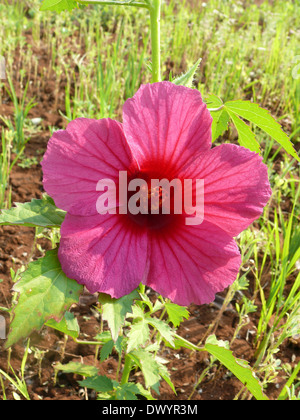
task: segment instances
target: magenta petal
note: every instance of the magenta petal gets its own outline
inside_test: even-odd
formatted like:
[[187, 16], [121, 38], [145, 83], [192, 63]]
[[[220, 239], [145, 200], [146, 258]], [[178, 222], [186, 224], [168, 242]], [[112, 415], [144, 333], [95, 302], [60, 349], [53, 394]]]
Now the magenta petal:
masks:
[[62, 227], [62, 237], [59, 249], [59, 258], [63, 270], [68, 277], [74, 279], [80, 284], [84, 284], [91, 293], [99, 292], [106, 293], [115, 298], [119, 298], [135, 290], [147, 274], [147, 236], [136, 231], [127, 229], [117, 215], [100, 215], [87, 217], [67, 215]]
[[100, 193], [96, 191], [97, 184], [99, 180], [108, 178], [116, 181], [119, 175], [119, 171], [127, 169], [132, 161], [131, 153], [126, 141], [121, 123], [108, 119], [96, 120], [80, 118], [71, 122], [66, 129], [54, 133], [48, 144], [47, 151], [42, 162], [44, 176], [43, 181], [45, 190], [54, 200], [57, 206], [75, 215], [86, 216], [90, 214], [97, 214], [96, 203]]
[[230, 144], [225, 144], [214, 148], [206, 154], [197, 159], [194, 163], [185, 169], [181, 175], [185, 178], [200, 179], [204, 179], [204, 219], [220, 227], [230, 235], [234, 237], [248, 227], [252, 222], [260, 217], [264, 208], [271, 196], [272, 192], [270, 186], [267, 167], [262, 161], [262, 157], [257, 154], [242, 147]]
[[123, 108], [124, 131], [128, 142], [138, 163], [142, 166], [144, 161], [159, 164], [163, 163], [174, 168], [180, 168], [192, 158], [210, 149], [211, 145], [211, 130], [212, 118], [198, 91], [181, 86], [177, 86], [169, 82], [162, 82], [142, 86], [132, 99], [127, 100]]
[[163, 296], [180, 305], [186, 306], [192, 303], [199, 304], [209, 303], [213, 301], [216, 293], [222, 291], [236, 280], [241, 262], [240, 254], [236, 243], [231, 237], [219, 228], [207, 222], [203, 222], [200, 226], [183, 226], [171, 235], [156, 237], [150, 242], [151, 252], [150, 268], [147, 284]]

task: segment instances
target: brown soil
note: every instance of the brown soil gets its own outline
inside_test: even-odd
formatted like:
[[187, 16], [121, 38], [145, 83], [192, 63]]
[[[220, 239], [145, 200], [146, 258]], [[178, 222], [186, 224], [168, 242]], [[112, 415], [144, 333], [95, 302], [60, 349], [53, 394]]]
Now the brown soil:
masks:
[[[26, 369], [26, 380], [31, 399], [59, 400], [64, 399], [73, 400], [86, 398], [78, 384], [76, 375], [68, 374], [59, 374], [55, 383], [53, 363], [60, 362], [79, 361], [89, 364], [96, 364], [99, 368], [99, 372], [113, 378], [117, 369], [117, 358], [115, 354], [102, 364], [95, 357], [95, 346], [79, 345], [69, 339], [65, 345], [63, 334], [46, 327], [39, 332], [34, 332], [30, 338], [30, 345], [45, 352], [40, 363], [33, 353], [29, 354]], [[28, 263], [31, 257], [35, 259], [42, 256], [34, 245], [34, 228], [0, 226], [0, 279], [4, 279], [0, 286], [0, 306], [10, 307], [13, 296], [11, 289], [13, 285], [10, 274], [11, 267], [15, 270]], [[166, 348], [161, 356], [168, 360], [168, 368], [177, 392], [177, 397], [166, 383], [162, 383], [159, 400], [185, 400], [189, 397], [203, 370], [208, 366], [209, 354], [201, 352], [192, 352], [186, 349], [176, 351]], [[55, 87], [55, 74], [50, 74], [48, 79], [37, 92], [33, 85], [28, 93], [29, 97], [35, 97], [38, 104], [29, 114], [30, 118], [39, 117], [43, 118], [43, 131], [33, 136], [27, 145], [25, 153], [28, 157], [37, 156], [37, 151], [45, 151], [49, 135], [48, 126], [64, 127], [64, 122], [58, 111], [60, 108], [64, 113], [64, 81], [61, 82], [59, 99], [55, 102], [53, 94]], [[209, 372], [193, 396], [193, 400], [232, 400], [242, 388], [242, 384], [223, 367], [217, 365]], [[16, 165], [11, 174], [12, 202], [25, 202], [35, 198], [41, 198], [43, 192], [41, 166], [37, 165], [24, 169]], [[178, 334], [196, 344], [204, 337], [208, 327], [218, 317], [219, 309], [217, 304], [189, 307], [191, 318], [181, 324]], [[92, 340], [99, 327], [99, 321], [95, 318], [93, 308], [96, 299], [85, 293], [78, 305], [71, 309], [78, 317], [83, 340]], [[256, 328], [258, 315], [254, 314], [247, 326], [242, 329], [233, 345], [234, 355], [253, 363], [254, 357], [254, 345], [252, 341], [252, 333]], [[235, 330], [237, 315], [231, 306], [222, 316], [216, 333], [219, 339], [230, 340]], [[300, 359], [299, 339], [298, 342], [287, 341], [281, 348], [277, 356], [284, 363], [296, 364]], [[24, 351], [24, 343], [20, 342], [12, 347], [10, 361], [15, 372], [19, 372]], [[286, 379], [278, 377], [276, 385], [269, 386], [265, 393], [272, 399], [276, 399]], [[13, 105], [3, 90], [3, 103], [0, 107], [0, 115], [13, 116]], [[7, 367], [9, 352], [3, 348], [4, 341], [0, 339], [0, 369], [8, 371]], [[47, 52], [41, 44], [40, 50], [34, 52], [39, 54], [41, 68], [47, 60]], [[7, 399], [13, 399], [13, 390], [9, 382], [5, 381]], [[39, 239], [38, 243], [45, 249], [50, 249], [50, 244], [44, 239]], [[131, 381], [142, 381], [140, 371], [131, 375]], [[7, 323], [9, 329], [9, 317], [4, 313]], [[96, 398], [91, 393], [89, 398]]]

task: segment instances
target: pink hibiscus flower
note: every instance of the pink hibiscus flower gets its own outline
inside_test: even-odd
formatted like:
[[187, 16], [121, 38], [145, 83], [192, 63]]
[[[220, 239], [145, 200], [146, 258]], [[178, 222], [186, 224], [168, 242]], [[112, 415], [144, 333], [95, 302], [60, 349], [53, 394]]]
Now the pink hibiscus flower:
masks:
[[[239, 271], [241, 259], [239, 250], [234, 238], [260, 216], [271, 195], [266, 166], [259, 155], [239, 146], [227, 144], [211, 148], [211, 132], [212, 118], [198, 91], [166, 82], [142, 85], [133, 98], [126, 101], [123, 110], [123, 124], [110, 119], [97, 120], [81, 118], [72, 121], [65, 130], [57, 131], [51, 138], [42, 164], [45, 190], [67, 214], [62, 226], [59, 256], [63, 271], [70, 277], [85, 285], [91, 293], [100, 292], [119, 298], [136, 289], [141, 282], [176, 303], [182, 305], [209, 303], [214, 300], [215, 294], [234, 282]], [[96, 203], [100, 194], [96, 187], [100, 179], [110, 179], [118, 185], [120, 171], [128, 171], [128, 181], [137, 178], [148, 181], [152, 179], [204, 179], [204, 222], [193, 227], [186, 224], [184, 215], [170, 214], [119, 214], [98, 214]]]

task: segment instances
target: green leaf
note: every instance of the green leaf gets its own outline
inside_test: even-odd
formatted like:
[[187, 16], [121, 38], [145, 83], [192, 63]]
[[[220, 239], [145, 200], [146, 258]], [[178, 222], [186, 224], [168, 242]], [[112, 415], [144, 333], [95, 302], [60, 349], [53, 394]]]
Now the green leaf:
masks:
[[115, 341], [111, 340], [106, 343], [105, 343], [101, 349], [100, 354], [100, 361], [102, 362], [108, 358], [112, 351], [115, 343], [113, 342]]
[[187, 340], [184, 339], [176, 334], [173, 336], [175, 336], [174, 345], [170, 346], [167, 342], [165, 346], [170, 347], [176, 350], [180, 350], [181, 348], [185, 348], [196, 351], [199, 351], [199, 347], [192, 343]]
[[53, 318], [59, 323], [64, 314], [70, 307], [74, 303], [78, 302], [83, 286], [68, 278], [63, 272], [57, 256], [57, 250], [52, 250], [47, 252], [45, 257], [30, 263], [27, 270], [21, 274], [21, 280], [15, 284], [13, 290], [19, 293], [19, 297], [18, 302], [14, 309], [14, 317], [10, 327], [10, 332], [5, 347], [9, 347], [23, 337], [28, 337], [33, 330], [38, 330], [43, 326], [45, 322]]
[[226, 109], [222, 110], [214, 113], [212, 113], [213, 118], [212, 129], [212, 142], [215, 142], [219, 137], [223, 135], [226, 130], [227, 132], [228, 126], [228, 124], [230, 120], [230, 117]]
[[126, 383], [122, 385], [119, 385], [116, 389], [116, 399], [119, 400], [136, 400], [138, 399], [136, 395], [141, 393], [137, 385], [133, 383]]
[[34, 199], [30, 202], [24, 203], [16, 203], [16, 207], [6, 210], [2, 210], [0, 217], [0, 225], [19, 225], [32, 227], [59, 228], [64, 220], [66, 213], [56, 207], [53, 200], [49, 196], [45, 195], [41, 200]]
[[118, 336], [119, 332], [121, 328], [125, 321], [126, 314], [132, 312], [132, 307], [135, 299], [140, 299], [140, 294], [135, 290], [128, 295], [127, 295], [119, 299], [115, 299], [106, 294], [99, 294], [99, 301], [103, 306], [103, 320], [107, 320], [111, 332], [112, 338], [116, 343]]
[[[211, 93], [205, 101], [213, 119], [212, 128], [212, 142], [213, 142], [222, 135], [228, 128], [228, 124], [230, 119], [228, 113], [224, 107], [223, 101], [217, 96]], [[218, 111], [215, 111], [220, 108], [223, 108]]]
[[202, 59], [200, 58], [186, 73], [174, 79], [172, 82], [173, 83], [177, 85], [181, 85], [192, 88], [193, 84], [194, 78]]
[[140, 383], [137, 383], [136, 386], [137, 386], [139, 390], [139, 394], [146, 398], [148, 400], [154, 400], [152, 401], [156, 400], [152, 395], [150, 391], [145, 389]]
[[285, 150], [288, 153], [292, 156], [300, 163], [300, 159], [291, 142], [286, 134], [282, 129], [281, 125], [274, 119], [268, 110], [259, 107], [259, 105], [248, 101], [230, 101], [224, 104], [227, 110], [251, 122], [256, 125], [270, 136], [282, 146]]
[[46, 325], [52, 328], [62, 332], [67, 335], [68, 335], [73, 338], [78, 338], [80, 332], [78, 323], [77, 319], [74, 315], [73, 313], [67, 311], [64, 316], [60, 322], [58, 322], [53, 319], [48, 320], [45, 324]]
[[98, 371], [97, 367], [89, 365], [86, 365], [79, 362], [70, 362], [67, 364], [62, 365], [64, 364], [59, 363], [54, 366], [55, 369], [67, 373], [72, 373], [80, 375], [86, 377], [93, 377], [97, 375]]
[[223, 106], [224, 105], [222, 100], [217, 95], [213, 94], [209, 94], [209, 96], [205, 99], [205, 103], [206, 103], [208, 109], [211, 111], [214, 109], [217, 109]]
[[128, 353], [134, 349], [138, 348], [146, 343], [149, 339], [150, 333], [148, 324], [146, 319], [143, 319], [133, 324], [132, 324], [131, 328], [128, 334], [128, 344], [127, 351]]
[[[123, 349], [123, 341], [124, 337], [120, 336], [119, 336], [116, 342], [116, 343], [111, 339], [104, 344], [101, 349], [100, 354], [100, 361], [102, 362], [108, 358], [112, 352], [113, 348], [115, 348], [115, 349], [118, 353], [120, 355]], [[111, 338], [111, 334], [109, 332], [110, 336]]]
[[234, 124], [237, 130], [238, 134], [238, 140], [240, 145], [254, 152], [259, 153], [260, 153], [260, 147], [258, 143], [255, 138], [255, 134], [251, 131], [250, 127], [234, 113], [228, 110], [228, 113]]
[[174, 334], [170, 326], [163, 321], [155, 318], [149, 318], [151, 317], [147, 318], [148, 323], [158, 330], [158, 331], [163, 338], [172, 346], [174, 345]]
[[125, 341], [125, 337], [121, 336], [120, 335], [115, 343], [115, 349], [120, 356], [122, 352], [125, 345], [126, 339]]
[[59, 12], [66, 11], [71, 11], [76, 8], [78, 7], [78, 5], [76, 1], [72, 0], [44, 0], [40, 8], [41, 11], [55, 11]]
[[166, 302], [165, 307], [166, 308], [169, 319], [172, 323], [175, 328], [179, 327], [179, 326], [183, 320], [184, 319], [188, 319], [189, 317], [189, 313], [187, 309], [188, 308], [182, 307], [180, 306], [170, 302]]
[[157, 357], [156, 356], [156, 360], [158, 364], [159, 368], [159, 373], [161, 377], [170, 387], [174, 393], [176, 395], [177, 395], [175, 387], [171, 380], [169, 371], [165, 365], [167, 363], [164, 359]]
[[268, 398], [263, 394], [261, 386], [258, 380], [255, 376], [250, 366], [248, 366], [246, 361], [239, 359], [235, 358], [232, 353], [229, 349], [225, 348], [223, 343], [215, 344], [210, 344], [210, 336], [205, 344], [205, 348], [209, 353], [215, 357], [229, 370], [244, 384], [254, 397], [258, 400], [268, 400]]
[[97, 375], [98, 376], [88, 377], [88, 378], [77, 382], [83, 387], [87, 387], [87, 388], [95, 390], [97, 392], [109, 392], [114, 390], [113, 383], [111, 379], [105, 376], [101, 376]]
[[155, 359], [154, 355], [144, 349], [138, 349], [140, 350], [135, 350], [127, 354], [138, 366], [141, 370], [144, 376], [146, 387], [152, 387], [159, 395], [159, 385], [161, 377], [159, 371], [159, 365]]

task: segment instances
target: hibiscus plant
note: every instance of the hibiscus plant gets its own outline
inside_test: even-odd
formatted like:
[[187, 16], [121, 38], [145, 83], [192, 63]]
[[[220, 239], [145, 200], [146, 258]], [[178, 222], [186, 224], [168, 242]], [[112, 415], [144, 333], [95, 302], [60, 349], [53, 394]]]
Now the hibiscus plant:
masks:
[[[9, 210], [1, 211], [0, 224], [27, 226], [51, 229], [53, 247], [44, 257], [30, 263], [13, 288], [19, 298], [14, 308], [6, 348], [46, 325], [62, 332], [77, 342], [101, 346], [100, 359], [105, 360], [114, 350], [119, 356], [119, 367], [113, 380], [80, 363], [57, 365], [55, 369], [83, 374], [82, 386], [96, 390], [100, 399], [136, 399], [140, 396], [153, 400], [152, 390], [159, 394], [160, 381], [165, 380], [176, 393], [162, 358], [157, 354], [162, 344], [176, 350], [184, 346], [192, 351], [205, 351], [225, 365], [257, 399], [266, 399], [258, 381], [253, 375], [250, 367], [236, 360], [226, 345], [212, 336], [200, 347], [182, 338], [176, 332], [181, 322], [189, 316], [187, 306], [194, 303], [199, 305], [212, 302], [218, 292], [222, 291], [237, 279], [241, 263], [240, 251], [234, 238], [260, 217], [271, 196], [267, 168], [260, 155], [260, 147], [246, 120], [259, 127], [279, 143], [282, 148], [299, 161], [298, 156], [287, 136], [268, 111], [249, 101], [231, 101], [224, 103], [214, 93], [204, 99], [192, 85], [200, 60], [186, 73], [171, 81], [161, 81], [160, 50], [160, 26], [161, 0], [104, 1], [44, 0], [40, 10], [59, 12], [93, 4], [144, 8], [151, 18], [152, 81], [140, 87], [134, 96], [126, 101], [123, 108], [123, 122], [107, 119], [98, 120], [79, 118], [69, 123], [66, 129], [55, 132], [50, 140], [42, 163], [45, 194], [42, 199], [17, 205]], [[98, 298], [97, 310], [108, 328], [100, 330], [92, 342], [79, 340], [79, 323], [70, 308], [79, 301], [84, 288]], [[239, 145], [225, 144], [213, 147], [213, 142], [224, 133], [231, 121], [237, 129]], [[144, 376], [143, 385], [128, 381], [133, 368], [139, 368]], [[160, 183], [152, 185], [152, 180], [178, 180], [166, 192]], [[189, 185], [190, 204], [184, 195], [175, 196], [175, 191], [180, 192]], [[203, 180], [202, 189], [193, 191], [198, 180]], [[198, 220], [193, 219], [191, 210], [199, 211]], [[164, 207], [168, 200], [171, 205]]]

